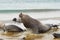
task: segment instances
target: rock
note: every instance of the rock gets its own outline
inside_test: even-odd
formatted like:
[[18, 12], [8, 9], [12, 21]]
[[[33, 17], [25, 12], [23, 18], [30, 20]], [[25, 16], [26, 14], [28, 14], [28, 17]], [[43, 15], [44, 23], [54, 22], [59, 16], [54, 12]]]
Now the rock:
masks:
[[60, 33], [55, 33], [52, 35], [56, 38], [60, 38]]

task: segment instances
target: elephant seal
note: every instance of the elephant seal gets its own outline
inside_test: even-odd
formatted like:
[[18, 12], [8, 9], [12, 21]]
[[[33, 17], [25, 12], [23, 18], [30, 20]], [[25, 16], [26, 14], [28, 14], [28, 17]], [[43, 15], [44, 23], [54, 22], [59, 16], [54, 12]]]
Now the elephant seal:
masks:
[[22, 32], [27, 30], [24, 30], [15, 25], [5, 25], [4, 30], [4, 31], [11, 32]]
[[37, 33], [36, 34], [40, 33], [44, 33], [50, 30], [52, 28], [47, 26], [45, 25], [44, 25], [40, 22], [37, 20], [33, 18], [28, 15], [20, 13], [19, 16], [20, 17], [22, 22], [26, 28], [28, 28], [32, 29], [33, 33]]

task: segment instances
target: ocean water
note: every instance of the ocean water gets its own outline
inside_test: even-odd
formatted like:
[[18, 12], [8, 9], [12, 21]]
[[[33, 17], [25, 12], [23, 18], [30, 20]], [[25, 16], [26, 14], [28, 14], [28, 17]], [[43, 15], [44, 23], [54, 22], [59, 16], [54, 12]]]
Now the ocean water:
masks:
[[0, 17], [1, 15], [0, 20], [12, 20], [14, 18], [19, 18], [19, 14], [22, 12], [24, 14], [26, 14], [34, 18], [38, 19], [49, 18], [60, 17], [59, 13], [60, 15], [60, 9], [32, 9], [30, 10], [0, 10]]
[[[15, 18], [19, 19], [19, 15], [22, 11], [23, 14], [26, 14], [32, 17], [33, 18], [40, 20], [43, 19], [47, 19], [45, 20], [51, 19], [55, 18], [58, 19], [58, 22], [55, 22], [58, 23], [59, 23], [60, 15], [60, 9], [34, 9], [36, 10], [32, 9], [30, 10], [0, 10], [0, 21], [7, 22], [7, 23], [11, 23], [13, 18]], [[41, 22], [44, 23], [49, 23], [48, 21], [43, 21], [45, 22]], [[50, 22], [52, 23], [56, 23], [54, 22]], [[52, 20], [50, 20], [50, 21], [51, 21]]]

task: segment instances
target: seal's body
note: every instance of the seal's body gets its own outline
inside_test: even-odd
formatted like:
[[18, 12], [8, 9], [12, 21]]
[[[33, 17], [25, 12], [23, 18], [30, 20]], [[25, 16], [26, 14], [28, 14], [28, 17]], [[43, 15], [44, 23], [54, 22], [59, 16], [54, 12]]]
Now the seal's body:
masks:
[[28, 28], [32, 29], [33, 33], [42, 33], [46, 32], [51, 29], [51, 28], [47, 26], [42, 24], [42, 23], [35, 19], [27, 15], [21, 13], [20, 15], [19, 13], [19, 17], [20, 17], [22, 22], [26, 28]]
[[11, 32], [20, 32], [24, 31], [24, 30], [15, 25], [7, 25], [4, 27], [4, 31]]

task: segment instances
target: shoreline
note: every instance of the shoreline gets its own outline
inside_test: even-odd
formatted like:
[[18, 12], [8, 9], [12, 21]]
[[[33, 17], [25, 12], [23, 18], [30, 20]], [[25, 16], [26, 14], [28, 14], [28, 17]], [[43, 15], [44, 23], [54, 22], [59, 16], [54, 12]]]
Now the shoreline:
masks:
[[56, 11], [60, 11], [60, 9], [22, 9], [20, 10], [0, 10], [0, 13], [5, 13], [3, 12], [10, 13], [8, 12], [12, 13], [17, 12], [15, 13], [22, 12], [47, 12]]

